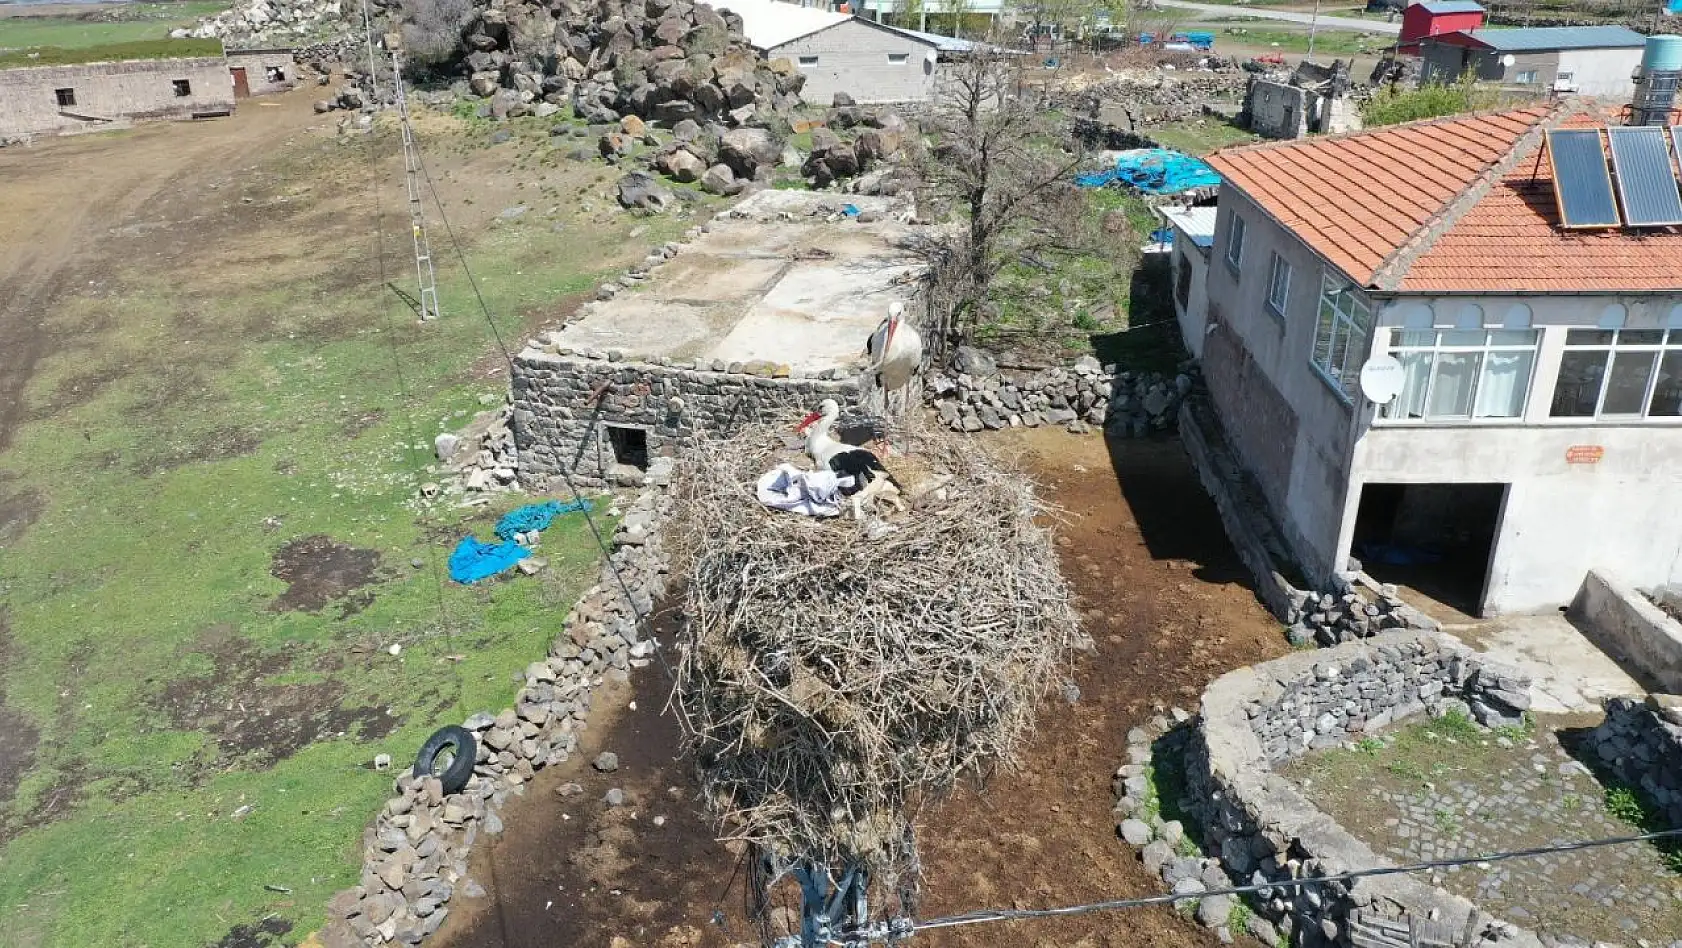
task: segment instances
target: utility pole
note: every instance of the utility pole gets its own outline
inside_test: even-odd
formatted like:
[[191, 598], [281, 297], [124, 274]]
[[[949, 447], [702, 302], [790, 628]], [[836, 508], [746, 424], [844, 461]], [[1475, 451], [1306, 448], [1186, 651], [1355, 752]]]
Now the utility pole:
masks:
[[1320, 0], [1315, 0], [1314, 9], [1311, 18], [1306, 61], [1312, 62], [1314, 58], [1314, 50], [1317, 28], [1317, 21], [1320, 8]]
[[368, 7], [368, 0], [361, 0], [361, 10], [364, 21], [365, 37], [368, 61], [368, 72], [370, 88], [370, 105], [378, 108], [379, 100], [377, 88], [377, 78], [378, 66], [371, 27], [371, 20]]
[[419, 289], [417, 313], [422, 321], [429, 321], [440, 316], [434, 269], [425, 228], [419, 152], [412, 133], [403, 82], [401, 77], [400, 50], [390, 50], [395, 95], [395, 103], [400, 125], [406, 176], [406, 182]]

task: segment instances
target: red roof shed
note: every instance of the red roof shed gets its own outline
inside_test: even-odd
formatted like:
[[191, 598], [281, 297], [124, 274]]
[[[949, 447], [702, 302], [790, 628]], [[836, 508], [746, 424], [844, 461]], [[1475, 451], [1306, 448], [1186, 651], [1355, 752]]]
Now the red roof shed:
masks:
[[1485, 9], [1473, 0], [1427, 0], [1409, 6], [1403, 11], [1397, 49], [1402, 54], [1419, 55], [1421, 39], [1449, 32], [1475, 30], [1484, 23]]

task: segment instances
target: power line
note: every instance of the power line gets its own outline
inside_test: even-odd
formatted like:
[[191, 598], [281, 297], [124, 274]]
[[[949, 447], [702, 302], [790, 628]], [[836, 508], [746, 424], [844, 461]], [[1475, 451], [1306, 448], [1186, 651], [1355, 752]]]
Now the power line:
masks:
[[1630, 836], [1606, 838], [1386, 867], [1379, 867], [1321, 876], [1208, 890], [1180, 895], [1172, 894], [1102, 901], [1048, 909], [1010, 910], [1002, 909], [982, 910], [922, 921], [906, 920], [899, 926], [901, 931], [923, 931], [977, 924], [1075, 916], [1104, 911], [1124, 910], [1220, 896], [1234, 896], [1352, 881], [1357, 879], [1406, 874], [1574, 852], [1590, 849], [1647, 842], [1682, 836], [1682, 828]]

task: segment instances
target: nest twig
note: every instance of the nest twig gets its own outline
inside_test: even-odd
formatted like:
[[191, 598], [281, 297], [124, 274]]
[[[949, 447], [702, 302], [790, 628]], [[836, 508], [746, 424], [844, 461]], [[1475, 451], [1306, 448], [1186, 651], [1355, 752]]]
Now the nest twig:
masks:
[[926, 497], [885, 536], [874, 539], [852, 519], [816, 520], [764, 508], [754, 499], [754, 479], [785, 456], [775, 432], [756, 427], [725, 441], [695, 439], [675, 466], [670, 537], [686, 585], [686, 618], [676, 695], [708, 805], [727, 838], [747, 841], [773, 853], [863, 865], [883, 885], [914, 885], [917, 872], [907, 808], [938, 797], [966, 774], [981, 777], [1011, 762], [1033, 727], [1036, 702], [1062, 679], [1059, 669], [1080, 631], [1032, 486], [969, 441], [941, 432], [918, 432], [911, 448], [919, 465], [953, 475], [941, 498]]

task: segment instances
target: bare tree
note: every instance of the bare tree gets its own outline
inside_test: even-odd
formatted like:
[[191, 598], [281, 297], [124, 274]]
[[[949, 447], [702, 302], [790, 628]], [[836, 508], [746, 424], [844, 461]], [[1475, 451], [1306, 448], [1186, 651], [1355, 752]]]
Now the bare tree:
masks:
[[475, 11], [474, 0], [402, 0], [402, 34], [406, 52], [412, 58], [426, 62], [443, 62], [456, 53], [462, 38], [462, 31]]
[[1010, 265], [1066, 243], [1070, 229], [1083, 219], [1085, 204], [1070, 180], [1084, 155], [1049, 111], [1043, 96], [1027, 82], [1028, 58], [988, 48], [943, 68], [937, 106], [925, 126], [931, 141], [922, 159], [923, 197], [935, 214], [951, 218], [929, 245], [933, 334], [931, 353], [938, 359], [971, 336], [987, 315], [989, 298], [999, 275]]

